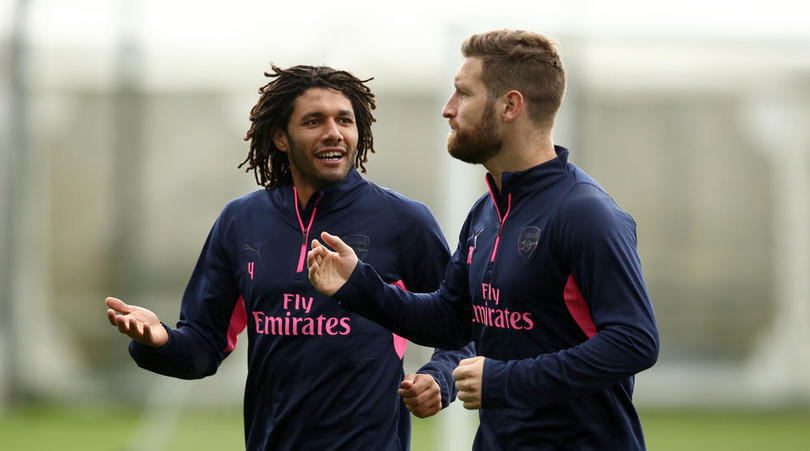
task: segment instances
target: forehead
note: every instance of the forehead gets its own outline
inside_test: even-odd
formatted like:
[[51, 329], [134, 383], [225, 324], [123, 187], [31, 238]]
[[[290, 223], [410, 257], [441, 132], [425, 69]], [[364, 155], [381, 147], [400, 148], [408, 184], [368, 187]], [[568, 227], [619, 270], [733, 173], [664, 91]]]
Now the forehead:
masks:
[[457, 84], [472, 85], [481, 84], [483, 83], [482, 76], [482, 62], [481, 58], [475, 57], [467, 57], [464, 61], [456, 75], [454, 81]]
[[347, 111], [353, 114], [353, 108], [350, 100], [342, 93], [336, 90], [325, 88], [309, 88], [297, 97], [294, 102], [293, 115], [300, 115], [317, 113], [324, 114], [344, 113]]

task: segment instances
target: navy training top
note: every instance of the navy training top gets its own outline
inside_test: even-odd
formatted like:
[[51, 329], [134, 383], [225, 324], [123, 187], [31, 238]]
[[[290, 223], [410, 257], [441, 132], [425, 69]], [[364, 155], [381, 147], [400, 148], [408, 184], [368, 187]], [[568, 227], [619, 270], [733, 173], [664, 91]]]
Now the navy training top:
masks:
[[[375, 323], [347, 311], [315, 290], [308, 280], [305, 260], [309, 242], [326, 230], [341, 237], [388, 282], [419, 293], [436, 290], [450, 254], [438, 224], [425, 205], [366, 181], [353, 168], [344, 181], [314, 194], [303, 211], [299, 211], [293, 186], [257, 191], [229, 202], [214, 224], [185, 291], [176, 330], [166, 326], [170, 341], [159, 349], [130, 341], [130, 353], [138, 365], [157, 373], [190, 380], [214, 374], [222, 360], [235, 348], [238, 333], [248, 328], [248, 372], [244, 396], [246, 450], [356, 449], [369, 450], [409, 450], [410, 417], [397, 393], [403, 375], [402, 358], [407, 342]], [[451, 374], [458, 361], [473, 354], [471, 343], [463, 351], [435, 351], [433, 359], [418, 371], [432, 375], [441, 388], [443, 407], [457, 395]]]
[[641, 424], [631, 401], [635, 374], [653, 365], [658, 356], [659, 338], [656, 322], [646, 289], [636, 248], [635, 223], [592, 178], [567, 160], [568, 150], [556, 145], [558, 157], [528, 170], [502, 174], [502, 191], [498, 193], [490, 175], [486, 176], [491, 192], [475, 202], [460, 232], [458, 248], [452, 257], [439, 290], [431, 294], [409, 294], [385, 288], [370, 266], [360, 263], [346, 284], [333, 296], [341, 305], [372, 319], [415, 342], [426, 345], [454, 347], [474, 338], [480, 355], [486, 356], [482, 385], [482, 406], [474, 450], [644, 450], [645, 445]]

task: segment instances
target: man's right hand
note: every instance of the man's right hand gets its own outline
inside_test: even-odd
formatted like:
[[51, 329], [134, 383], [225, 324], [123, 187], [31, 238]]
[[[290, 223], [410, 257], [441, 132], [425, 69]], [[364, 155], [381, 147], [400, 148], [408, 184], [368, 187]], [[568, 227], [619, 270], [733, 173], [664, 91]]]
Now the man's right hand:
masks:
[[145, 345], [155, 347], [159, 347], [165, 345], [168, 341], [168, 334], [158, 318], [152, 311], [141, 307], [129, 305], [119, 299], [112, 297], [107, 297], [104, 303], [108, 306], [107, 315], [110, 324], [118, 328], [120, 332]]
[[357, 265], [358, 259], [353, 249], [342, 241], [339, 237], [331, 235], [326, 232], [322, 232], [321, 237], [325, 244], [333, 248], [336, 252], [331, 251], [317, 240], [313, 240], [311, 249], [308, 253], [307, 262], [309, 273], [309, 279], [314, 287], [323, 294], [331, 296], [335, 293], [345, 284]]

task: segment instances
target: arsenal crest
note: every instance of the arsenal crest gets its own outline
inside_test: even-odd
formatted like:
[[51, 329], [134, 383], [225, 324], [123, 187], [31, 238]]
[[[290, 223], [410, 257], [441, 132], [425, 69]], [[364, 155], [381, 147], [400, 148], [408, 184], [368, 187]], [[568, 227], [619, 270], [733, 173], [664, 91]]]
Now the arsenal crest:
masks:
[[518, 253], [524, 263], [528, 262], [533, 255], [538, 245], [541, 233], [541, 228], [534, 226], [525, 226], [521, 232], [518, 241]]
[[360, 234], [354, 234], [343, 237], [342, 239], [345, 243], [353, 249], [359, 259], [364, 259], [367, 254], [369, 247], [369, 242], [370, 240], [368, 236]]

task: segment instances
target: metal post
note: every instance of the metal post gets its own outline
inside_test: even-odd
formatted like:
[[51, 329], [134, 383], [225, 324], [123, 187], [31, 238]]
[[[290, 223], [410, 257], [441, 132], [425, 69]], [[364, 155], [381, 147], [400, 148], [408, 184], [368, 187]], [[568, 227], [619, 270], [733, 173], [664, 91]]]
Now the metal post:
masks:
[[18, 215], [24, 187], [23, 181], [27, 166], [26, 138], [27, 124], [26, 116], [27, 110], [25, 81], [26, 41], [26, 27], [28, 8], [28, 0], [18, 0], [14, 11], [10, 45], [8, 69], [9, 90], [7, 108], [8, 146], [2, 170], [2, 178], [5, 182], [2, 227], [0, 273], [0, 410], [11, 396], [18, 394], [19, 378], [15, 370], [18, 366], [19, 354], [14, 350], [19, 348], [17, 329], [13, 320], [15, 283], [15, 256], [18, 252], [17, 236], [19, 227]]

